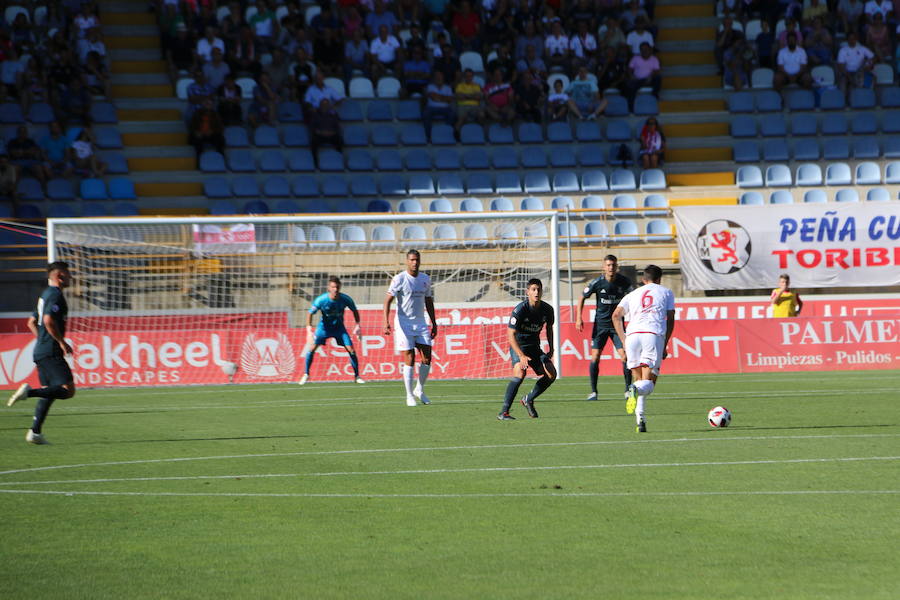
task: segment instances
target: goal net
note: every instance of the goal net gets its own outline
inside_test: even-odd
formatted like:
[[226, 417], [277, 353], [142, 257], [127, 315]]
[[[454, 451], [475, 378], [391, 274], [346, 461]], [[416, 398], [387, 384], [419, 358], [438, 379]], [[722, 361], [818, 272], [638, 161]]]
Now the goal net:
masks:
[[[535, 276], [544, 282], [544, 299], [558, 310], [557, 216], [552, 212], [458, 214], [199, 217], [170, 218], [51, 219], [48, 223], [49, 259], [68, 261], [75, 281], [67, 293], [69, 308], [68, 334], [75, 348], [74, 369], [77, 384], [92, 386], [298, 381], [305, 369], [306, 321], [311, 302], [326, 290], [330, 275], [342, 280], [342, 291], [354, 300], [361, 316], [361, 337], [352, 339], [360, 361], [360, 376], [367, 380], [398, 379], [400, 361], [391, 337], [383, 335], [383, 302], [391, 277], [405, 269], [405, 251], [413, 247], [421, 252], [421, 270], [431, 276], [440, 333], [434, 343], [431, 377], [449, 379], [506, 377], [510, 366], [506, 322], [513, 305], [525, 298], [526, 282]], [[351, 381], [353, 372], [345, 350], [331, 338], [315, 354], [310, 381]], [[347, 331], [352, 333], [355, 323], [351, 311], [344, 312]]]

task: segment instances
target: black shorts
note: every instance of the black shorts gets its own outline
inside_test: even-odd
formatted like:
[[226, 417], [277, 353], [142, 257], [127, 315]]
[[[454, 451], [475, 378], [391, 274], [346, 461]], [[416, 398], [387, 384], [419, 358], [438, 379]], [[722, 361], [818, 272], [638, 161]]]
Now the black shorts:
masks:
[[[540, 347], [531, 346], [527, 346], [521, 348], [528, 360], [529, 367], [538, 375], [545, 375], [544, 362], [551, 360], [548, 355], [544, 353]], [[521, 360], [516, 352], [510, 347], [510, 354], [512, 365], [514, 366]]]
[[601, 350], [606, 346], [607, 340], [611, 339], [614, 347], [617, 349], [624, 347], [618, 335], [613, 327], [601, 326], [599, 327], [595, 325], [593, 331], [591, 348]]
[[66, 360], [61, 356], [54, 355], [35, 360], [41, 385], [47, 387], [51, 386], [64, 385], [73, 382], [73, 374]]

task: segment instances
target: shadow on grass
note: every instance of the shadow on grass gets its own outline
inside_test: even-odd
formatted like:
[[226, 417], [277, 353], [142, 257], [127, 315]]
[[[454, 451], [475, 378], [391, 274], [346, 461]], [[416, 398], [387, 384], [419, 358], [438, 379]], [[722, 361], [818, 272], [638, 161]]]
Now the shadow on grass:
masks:
[[262, 435], [258, 436], [209, 437], [205, 438], [182, 438], [160, 439], [111, 440], [97, 442], [75, 442], [67, 445], [92, 445], [113, 443], [118, 444], [160, 443], [178, 443], [194, 441], [206, 442], [213, 441], [263, 440], [276, 439], [301, 439], [315, 437], [323, 437], [320, 435]]

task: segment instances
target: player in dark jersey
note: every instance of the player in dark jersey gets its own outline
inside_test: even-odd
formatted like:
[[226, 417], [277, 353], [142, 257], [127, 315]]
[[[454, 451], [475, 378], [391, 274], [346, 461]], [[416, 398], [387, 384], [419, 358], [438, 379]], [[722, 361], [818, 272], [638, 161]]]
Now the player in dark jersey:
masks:
[[613, 255], [607, 255], [604, 259], [604, 274], [590, 282], [579, 299], [576, 314], [576, 330], [583, 331], [582, 314], [585, 300], [591, 296], [596, 294], [596, 311], [592, 334], [591, 355], [589, 370], [591, 393], [587, 400], [597, 400], [597, 386], [600, 355], [606, 345], [607, 340], [611, 340], [622, 362], [626, 394], [632, 382], [632, 374], [625, 364], [625, 353], [622, 342], [616, 332], [612, 322], [612, 315], [622, 298], [630, 291], [634, 289], [633, 283], [626, 277], [618, 272], [617, 258]]
[[75, 393], [74, 378], [65, 357], [72, 354], [72, 349], [65, 340], [65, 331], [67, 315], [67, 304], [62, 292], [71, 282], [71, 277], [67, 263], [59, 261], [48, 265], [48, 286], [43, 292], [38, 300], [36, 310], [27, 322], [28, 328], [37, 338], [33, 353], [33, 359], [37, 367], [41, 388], [33, 389], [26, 382], [8, 399], [7, 406], [11, 407], [17, 402], [27, 397], [38, 397], [31, 429], [26, 433], [26, 441], [35, 444], [44, 444], [48, 443], [42, 434], [42, 425], [48, 414], [50, 407], [55, 400], [71, 398]]
[[[531, 279], [528, 283], [527, 293], [528, 299], [518, 304], [512, 311], [508, 326], [508, 336], [513, 372], [507, 387], [503, 407], [498, 416], [498, 420], [514, 420], [509, 411], [529, 367], [540, 377], [530, 392], [520, 400], [531, 418], [538, 418], [538, 414], [534, 406], [534, 400], [548, 388], [558, 376], [552, 361], [554, 314], [552, 307], [541, 300], [542, 292], [542, 283], [540, 279]], [[546, 328], [546, 335], [550, 349], [546, 354], [541, 350], [540, 333], [542, 328]]]

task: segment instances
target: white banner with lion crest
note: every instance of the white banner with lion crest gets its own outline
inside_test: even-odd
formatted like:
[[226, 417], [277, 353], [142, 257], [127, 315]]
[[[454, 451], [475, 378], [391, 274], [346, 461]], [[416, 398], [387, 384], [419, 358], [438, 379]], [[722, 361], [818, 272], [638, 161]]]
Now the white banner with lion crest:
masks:
[[780, 273], [789, 273], [792, 287], [808, 288], [900, 285], [900, 201], [883, 202], [808, 204], [752, 206], [700, 206], [678, 207], [674, 209], [682, 271], [686, 288], [694, 290], [767, 288], [776, 286]]

